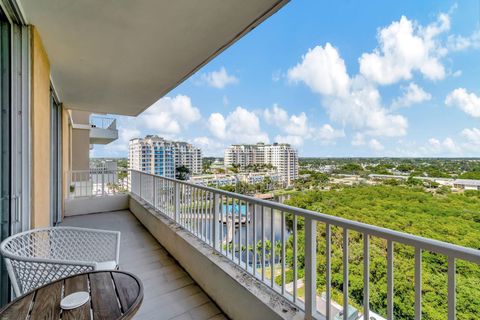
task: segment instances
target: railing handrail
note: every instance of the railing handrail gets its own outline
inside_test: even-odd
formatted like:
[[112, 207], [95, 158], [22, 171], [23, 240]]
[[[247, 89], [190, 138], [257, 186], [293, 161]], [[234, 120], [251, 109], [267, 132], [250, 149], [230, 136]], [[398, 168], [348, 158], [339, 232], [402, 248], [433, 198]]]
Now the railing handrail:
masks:
[[475, 263], [480, 265], [480, 250], [475, 249], [437, 240], [390, 229], [376, 226], [339, 217], [287, 205], [271, 201], [256, 198], [249, 196], [200, 185], [184, 181], [161, 176], [150, 173], [137, 170], [129, 169], [129, 170], [181, 184], [218, 194], [242, 200], [288, 213], [294, 214], [339, 227], [344, 227], [350, 230], [375, 236], [388, 240], [418, 248], [442, 254], [451, 257], [457, 258]]
[[66, 173], [72, 174], [70, 173], [86, 173], [94, 171], [106, 171], [104, 172], [110, 171], [114, 172], [115, 171], [127, 172], [131, 170], [132, 169], [120, 168], [113, 169], [105, 168], [89, 168], [91, 169], [75, 170], [71, 170]]

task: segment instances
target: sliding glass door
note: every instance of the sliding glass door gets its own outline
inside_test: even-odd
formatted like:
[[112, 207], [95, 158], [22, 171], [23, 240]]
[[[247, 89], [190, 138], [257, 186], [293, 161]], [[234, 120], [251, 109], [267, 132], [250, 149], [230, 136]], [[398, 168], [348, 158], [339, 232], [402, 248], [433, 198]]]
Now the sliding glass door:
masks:
[[[11, 210], [12, 204], [17, 199], [12, 199], [11, 184], [11, 93], [11, 58], [10, 54], [11, 50], [11, 26], [3, 11], [0, 10], [0, 69], [1, 73], [0, 78], [0, 140], [0, 193], [1, 197], [0, 214], [1, 221], [0, 234], [0, 240], [4, 239], [10, 235], [12, 214]], [[2, 258], [0, 269], [0, 302], [2, 305], [9, 300], [9, 288], [8, 277], [3, 259]]]
[[61, 222], [62, 214], [61, 216], [62, 208], [62, 156], [61, 152], [62, 140], [62, 107], [56, 98], [53, 89], [51, 91], [51, 181], [51, 224], [55, 225]]

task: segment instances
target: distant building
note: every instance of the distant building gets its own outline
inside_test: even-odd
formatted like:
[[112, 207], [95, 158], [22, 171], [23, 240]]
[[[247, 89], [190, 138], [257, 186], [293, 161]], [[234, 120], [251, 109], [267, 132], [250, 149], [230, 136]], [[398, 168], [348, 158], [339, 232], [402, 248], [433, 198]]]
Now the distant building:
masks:
[[215, 159], [215, 160], [212, 164], [211, 162], [210, 169], [213, 170], [224, 170], [225, 168], [224, 162], [219, 159]]
[[288, 144], [281, 144], [277, 143], [271, 144], [258, 143], [254, 145], [240, 144], [242, 145], [232, 145], [225, 150], [225, 167], [230, 167], [234, 165], [239, 165], [242, 169], [249, 165], [260, 164], [269, 164], [276, 168], [276, 171], [284, 184], [289, 185], [298, 178], [298, 172], [299, 168], [297, 151]]
[[480, 180], [462, 179], [456, 179], [453, 183], [454, 188], [468, 190], [480, 190]]
[[234, 185], [239, 182], [246, 182], [251, 184], [255, 184], [260, 183], [264, 181], [267, 176], [270, 180], [270, 181], [275, 183], [281, 181], [280, 175], [276, 173], [267, 173], [251, 173], [229, 174], [211, 174], [201, 175], [190, 177], [189, 181], [196, 184], [206, 186], [214, 186], [218, 187], [221, 186]]
[[175, 177], [175, 170], [180, 166], [186, 166], [192, 174], [197, 174], [201, 173], [202, 167], [202, 155], [200, 149], [190, 144], [185, 142], [169, 141], [155, 135], [149, 135], [142, 139], [137, 138], [130, 140], [129, 147], [129, 168], [171, 178]]

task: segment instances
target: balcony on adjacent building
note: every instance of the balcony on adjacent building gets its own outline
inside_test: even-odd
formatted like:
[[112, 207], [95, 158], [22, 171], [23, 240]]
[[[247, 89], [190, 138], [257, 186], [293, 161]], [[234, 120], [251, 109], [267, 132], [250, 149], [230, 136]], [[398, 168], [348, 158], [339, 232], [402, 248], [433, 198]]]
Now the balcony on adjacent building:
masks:
[[108, 144], [118, 139], [118, 131], [116, 125], [116, 119], [107, 117], [99, 116], [90, 116], [90, 134], [89, 132], [90, 140], [90, 144]]

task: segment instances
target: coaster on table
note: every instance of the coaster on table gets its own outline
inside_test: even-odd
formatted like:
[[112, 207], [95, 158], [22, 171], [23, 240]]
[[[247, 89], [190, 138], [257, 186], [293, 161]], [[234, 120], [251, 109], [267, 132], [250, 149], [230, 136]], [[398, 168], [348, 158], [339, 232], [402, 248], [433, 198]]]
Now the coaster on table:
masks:
[[60, 303], [60, 307], [65, 310], [68, 310], [77, 308], [83, 305], [89, 301], [89, 294], [88, 292], [80, 291], [81, 292], [76, 292], [69, 295], [63, 298]]

